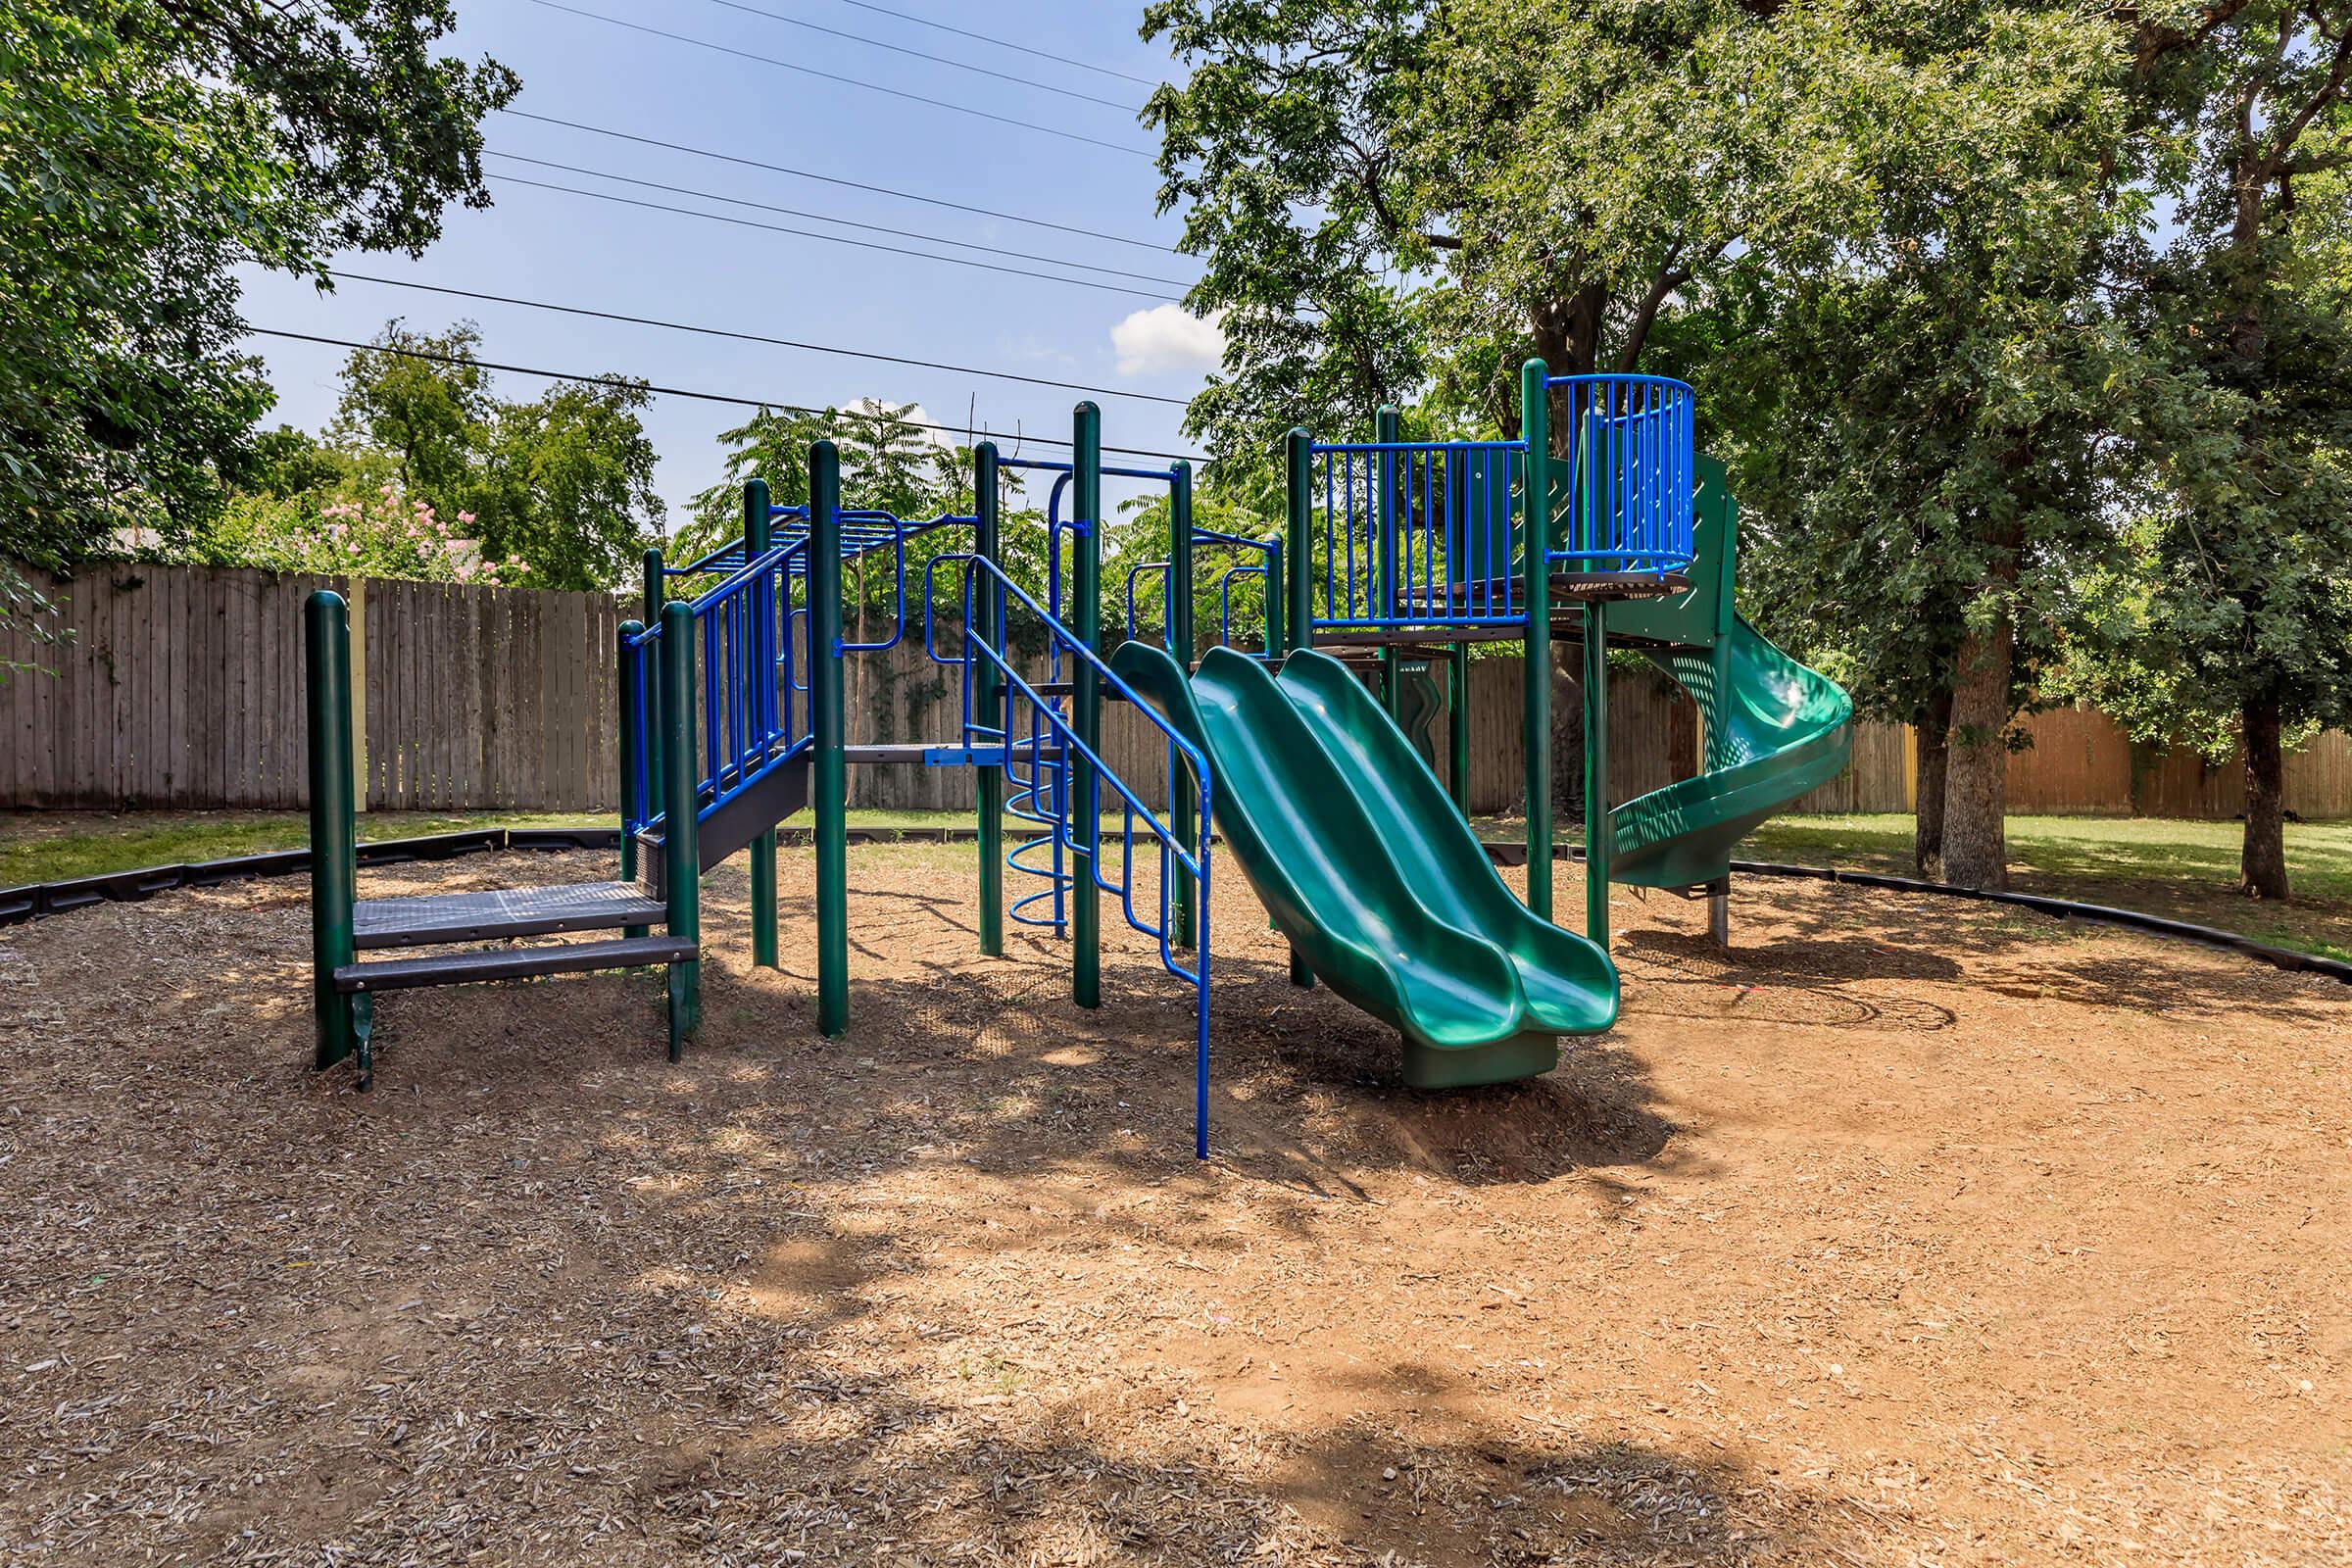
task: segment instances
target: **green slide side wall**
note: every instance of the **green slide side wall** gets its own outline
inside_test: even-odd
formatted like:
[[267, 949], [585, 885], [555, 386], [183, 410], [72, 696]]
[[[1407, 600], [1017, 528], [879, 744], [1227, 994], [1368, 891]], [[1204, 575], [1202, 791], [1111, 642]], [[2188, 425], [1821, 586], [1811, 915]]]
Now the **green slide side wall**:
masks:
[[[1329, 752], [1289, 695], [1257, 662], [1223, 649], [1210, 650], [1190, 683], [1163, 649], [1130, 642], [1113, 654], [1113, 668], [1210, 759], [1218, 823], [1229, 849], [1286, 937], [1339, 996], [1400, 1031], [1404, 1045], [1403, 1077], [1416, 1088], [1497, 1082], [1539, 1074], [1556, 1063], [1560, 1026], [1530, 1005], [1514, 959], [1490, 934], [1455, 924], [1424, 901], [1397, 857], [1435, 828], [1477, 846], [1441, 792], [1434, 794], [1435, 820], [1377, 820], [1358, 788], [1361, 760]], [[1598, 1028], [1614, 1015], [1615, 976], [1595, 951], [1579, 971], [1607, 995], [1580, 999], [1582, 1027]], [[1384, 746], [1422, 767], [1385, 713], [1367, 696], [1365, 722], [1386, 731]], [[1306, 653], [1293, 659], [1329, 662]]]

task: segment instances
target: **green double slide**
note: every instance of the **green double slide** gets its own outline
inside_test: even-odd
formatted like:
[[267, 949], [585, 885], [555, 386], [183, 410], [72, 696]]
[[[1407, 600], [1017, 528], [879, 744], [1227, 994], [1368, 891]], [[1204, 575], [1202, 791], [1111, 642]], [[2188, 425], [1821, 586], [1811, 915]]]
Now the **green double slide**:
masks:
[[1502, 880], [1430, 770], [1368, 692], [1336, 661], [1307, 651], [1291, 654], [1277, 679], [1257, 660], [1212, 648], [1190, 680], [1164, 650], [1132, 641], [1115, 651], [1111, 667], [1210, 760], [1215, 818], [1228, 848], [1281, 930], [1336, 994], [1400, 1031], [1405, 1083], [1424, 1089], [1499, 1082], [1540, 1074], [1557, 1063], [1557, 1037], [1605, 1031], [1617, 1016], [1618, 977], [1598, 947], [1531, 913]]

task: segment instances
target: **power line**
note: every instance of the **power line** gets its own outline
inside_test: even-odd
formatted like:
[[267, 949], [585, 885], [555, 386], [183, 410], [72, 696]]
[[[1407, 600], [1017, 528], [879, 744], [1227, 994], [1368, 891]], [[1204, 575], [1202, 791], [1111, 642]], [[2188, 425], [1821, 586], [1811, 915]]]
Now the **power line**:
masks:
[[844, 4], [1013, 51], [1152, 87], [1160, 85], [1153, 79], [1052, 53], [1032, 46], [1012, 43], [994, 35], [962, 28], [872, 3], [868, 0], [841, 0]]
[[797, 350], [1005, 380], [1039, 386], [1185, 407], [1185, 399], [872, 352], [855, 350], [785, 339], [757, 333], [662, 319], [453, 287], [416, 280], [392, 278], [329, 269], [330, 274], [342, 279], [639, 325], [783, 347]]
[[509, 116], [707, 159], [919, 203], [1122, 245], [1173, 254], [1176, 248], [1162, 242], [1123, 236], [856, 180], [852, 180], [717, 151], [511, 108], [498, 111]]
[[654, 211], [700, 218], [711, 221], [813, 239], [996, 272], [1171, 303], [1181, 303], [1179, 297], [1114, 283], [1019, 269], [961, 257], [946, 256], [882, 243], [763, 222], [755, 220], [652, 202], [615, 193], [582, 189], [513, 175], [492, 173], [489, 177], [507, 183], [568, 194]]
[[[490, 370], [760, 410], [818, 416], [837, 412], [768, 400], [658, 385], [647, 381], [609, 375], [597, 376], [520, 366], [410, 348], [369, 343], [248, 324], [245, 330], [252, 334], [451, 365], [465, 365]], [[1103, 445], [1102, 452], [1205, 466], [1205, 460], [1158, 451]], [[923, 421], [900, 420], [908, 427], [968, 438], [995, 439], [994, 432]], [[1016, 432], [1004, 439], [1071, 448], [1070, 440]]]
[[1065, 139], [1147, 159], [1153, 155], [1140, 148], [867, 81], [675, 32], [584, 10], [553, 0], [532, 0], [532, 4], [649, 35], [661, 37], [772, 67]]
[[1026, 77], [803, 20], [733, 0], [708, 0], [710, 4], [913, 58], [940, 64], [1068, 98], [1075, 98], [1131, 114], [1141, 112], [1140, 105], [1096, 96]]
[[740, 197], [492, 149], [485, 149], [489, 156], [571, 173], [744, 207], [899, 237], [963, 248], [1044, 265], [1067, 267], [1184, 289], [1191, 286], [1184, 280], [961, 240], [933, 233], [855, 220]]

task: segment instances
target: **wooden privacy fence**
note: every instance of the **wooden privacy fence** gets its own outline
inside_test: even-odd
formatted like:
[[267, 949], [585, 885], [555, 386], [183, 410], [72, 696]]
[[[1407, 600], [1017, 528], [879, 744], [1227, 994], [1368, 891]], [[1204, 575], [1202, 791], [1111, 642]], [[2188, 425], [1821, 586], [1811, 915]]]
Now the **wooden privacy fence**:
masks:
[[[0, 808], [300, 808], [307, 803], [302, 603], [317, 586], [333, 587], [351, 599], [365, 802], [369, 809], [616, 811], [618, 760], [614, 650], [618, 624], [635, 605], [614, 595], [272, 574], [249, 570], [117, 564], [90, 567], [52, 591], [71, 640], [43, 647], [19, 630], [0, 631], [0, 659], [42, 666], [0, 682]], [[2009, 806], [2016, 812], [2230, 817], [2243, 809], [2242, 772], [2234, 762], [2211, 766], [2191, 752], [2135, 747], [2100, 712], [2066, 708], [2023, 720], [2035, 745], [2010, 758]], [[895, 650], [853, 657], [846, 678], [852, 742], [954, 741], [960, 722], [959, 671], [930, 662], [916, 625]], [[1696, 766], [1695, 710], [1670, 681], [1629, 668], [1612, 674], [1610, 738], [1612, 789], [1620, 800], [1688, 775]], [[1522, 793], [1521, 662], [1498, 658], [1471, 663], [1471, 804], [1478, 812], [1517, 810]], [[1900, 725], [1858, 725], [1852, 766], [1792, 808], [1807, 812], [1905, 811], [1912, 805], [1911, 733]], [[2332, 731], [2287, 757], [2286, 807], [2306, 818], [2352, 817], [2352, 741]], [[853, 766], [853, 806], [961, 810], [974, 802], [968, 769]], [[1162, 801], [1165, 744], [1143, 716], [1117, 703], [1104, 706], [1104, 758], [1152, 803]], [[1572, 717], [1579, 696], [1565, 679], [1555, 682], [1554, 712]], [[1441, 777], [1446, 771], [1444, 715], [1435, 720]], [[1574, 781], [1573, 760], [1562, 757], [1558, 776]]]
[[50, 591], [71, 640], [44, 647], [20, 631], [0, 632], [0, 659], [38, 664], [0, 684], [0, 806], [18, 808], [302, 808], [308, 801], [302, 604], [317, 587], [332, 587], [352, 602], [353, 667], [364, 804], [369, 809], [603, 810], [614, 806], [618, 763], [613, 648], [622, 612], [613, 595], [274, 574], [242, 569], [118, 564], [91, 567]]

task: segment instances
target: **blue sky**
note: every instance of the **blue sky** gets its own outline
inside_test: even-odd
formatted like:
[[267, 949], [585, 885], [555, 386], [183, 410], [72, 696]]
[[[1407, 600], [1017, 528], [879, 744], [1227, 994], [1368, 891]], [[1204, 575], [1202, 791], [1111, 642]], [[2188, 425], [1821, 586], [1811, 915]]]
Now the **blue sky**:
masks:
[[[1133, 295], [976, 270], [491, 180], [495, 208], [449, 213], [443, 238], [421, 258], [347, 255], [336, 265], [378, 275], [1180, 398], [1195, 392], [1213, 356], [1214, 334], [1155, 298], [1183, 289], [1076, 268], [1081, 263], [1180, 281], [1198, 275], [1191, 259], [769, 172], [500, 114], [486, 122], [487, 147], [509, 154], [1051, 258], [1049, 265], [963, 251], [993, 265], [1093, 278], [1142, 291]], [[1130, 113], [1072, 95], [1141, 103], [1148, 86], [899, 20], [844, 0], [462, 0], [451, 53], [496, 56], [523, 79], [514, 109], [1168, 246], [1180, 223], [1153, 214], [1156, 173], [1150, 158], [957, 113], [592, 20], [590, 12], [1150, 153], [1152, 139]], [[870, 396], [920, 404], [933, 419], [1067, 437], [1074, 392], [821, 355], [348, 281], [322, 297], [304, 281], [253, 271], [244, 313], [251, 324], [360, 341], [396, 316], [434, 331], [463, 316], [480, 324], [484, 359], [819, 407]], [[943, 0], [876, 0], [899, 11], [1156, 81], [1173, 67], [1136, 37], [1138, 6], [1049, 0], [976, 7]], [[719, 432], [749, 411], [658, 397], [644, 419], [662, 458], [657, 482], [678, 523], [684, 499], [717, 476]], [[331, 415], [342, 349], [254, 336], [280, 399], [271, 418], [318, 430]], [[920, 250], [949, 248], [489, 157], [488, 172]], [[1106, 444], [1185, 452], [1177, 406], [1102, 397]], [[1045, 83], [1027, 86], [750, 14], [744, 6]], [[548, 382], [501, 374], [507, 396], [529, 396]]]

